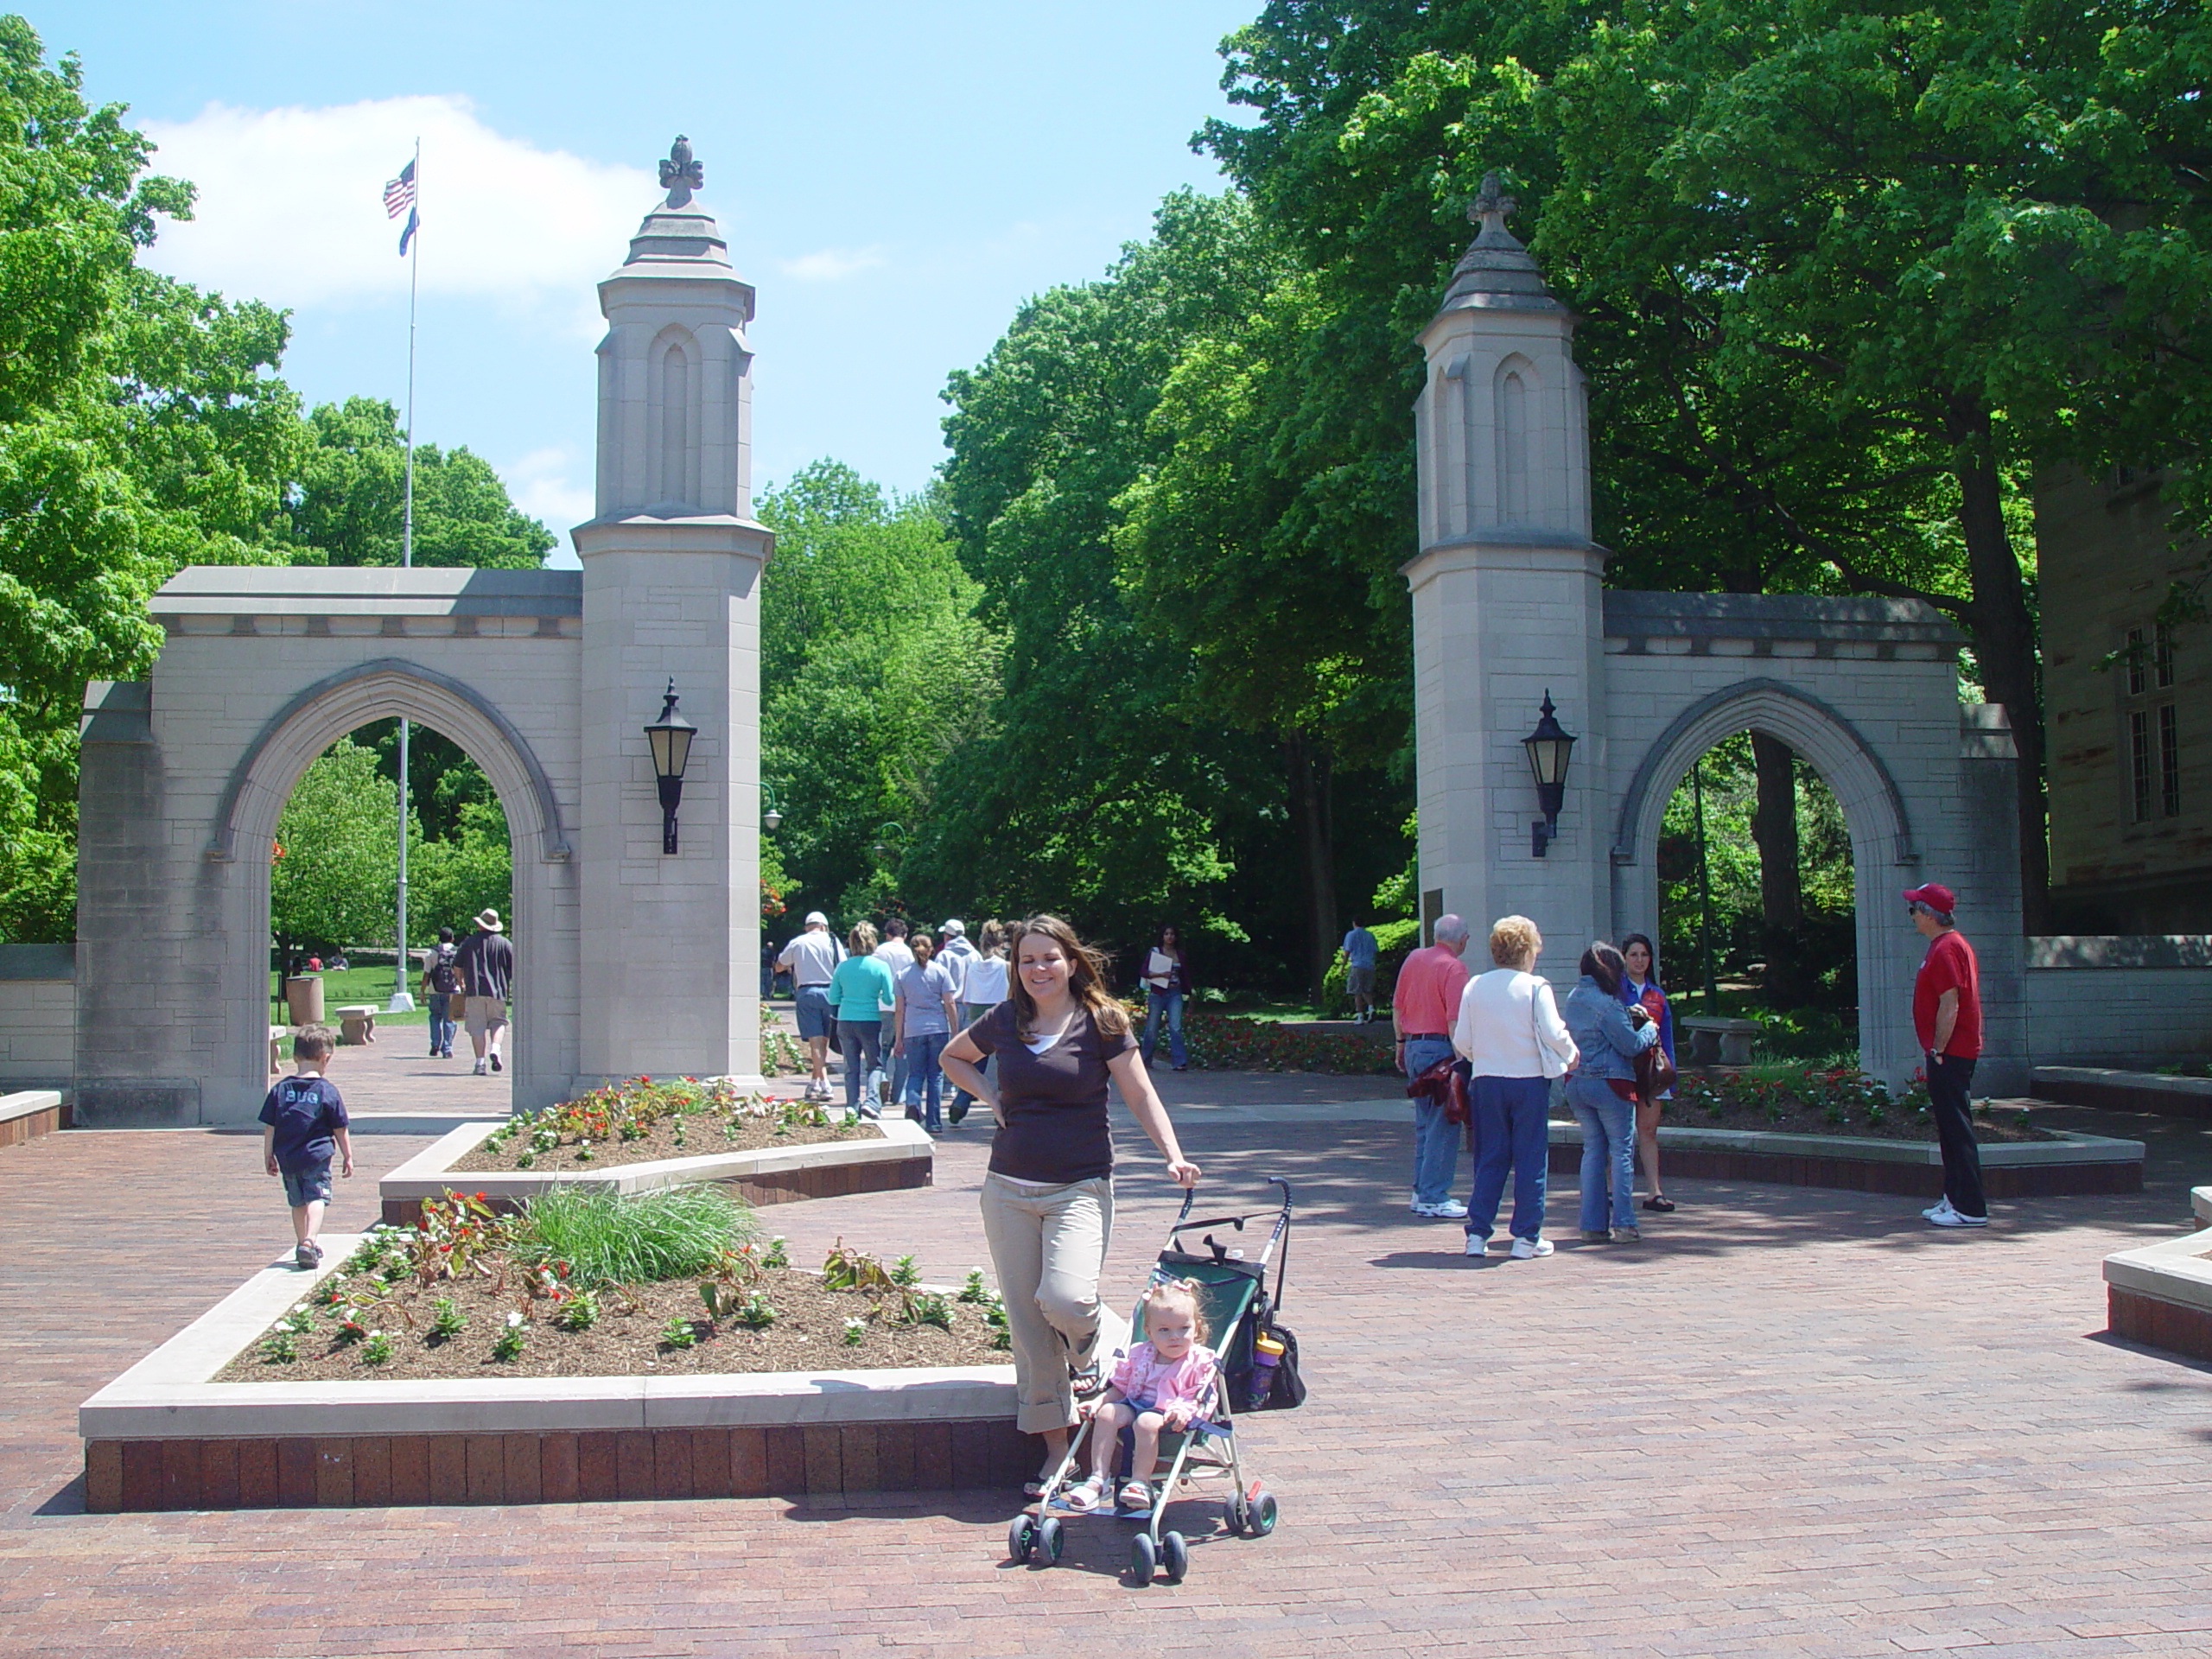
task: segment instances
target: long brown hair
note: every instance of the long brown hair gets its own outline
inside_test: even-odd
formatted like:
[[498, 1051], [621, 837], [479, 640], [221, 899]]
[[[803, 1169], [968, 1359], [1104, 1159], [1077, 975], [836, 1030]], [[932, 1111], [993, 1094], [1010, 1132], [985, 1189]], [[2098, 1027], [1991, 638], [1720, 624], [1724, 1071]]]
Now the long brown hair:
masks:
[[1100, 953], [1080, 941], [1066, 921], [1049, 914], [1027, 918], [1012, 927], [1008, 942], [1010, 995], [1015, 1005], [1017, 1027], [1025, 1039], [1033, 1029], [1039, 1011], [1020, 972], [1020, 950], [1026, 936], [1037, 933], [1058, 945], [1070, 965], [1070, 990], [1079, 1008], [1088, 1010], [1102, 1035], [1120, 1036], [1131, 1029], [1128, 1012], [1107, 988], [1107, 967]]

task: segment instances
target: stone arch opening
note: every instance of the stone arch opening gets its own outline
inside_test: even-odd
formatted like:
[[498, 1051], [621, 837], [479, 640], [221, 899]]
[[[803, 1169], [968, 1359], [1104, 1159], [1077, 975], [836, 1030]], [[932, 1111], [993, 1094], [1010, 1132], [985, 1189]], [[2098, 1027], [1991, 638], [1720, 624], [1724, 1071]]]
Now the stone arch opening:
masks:
[[1852, 857], [1860, 1064], [1868, 1071], [1893, 1077], [1910, 1071], [1914, 1058], [1889, 1013], [1905, 991], [1897, 972], [1896, 953], [1882, 949], [1881, 928], [1891, 917], [1890, 897], [1917, 879], [1918, 855], [1903, 795], [1879, 755], [1847, 716], [1815, 696], [1775, 679], [1747, 679], [1710, 694], [1681, 712], [1644, 752], [1619, 804], [1612, 849], [1614, 931], [1657, 932], [1659, 909], [1658, 845], [1666, 804], [1695, 762], [1715, 745], [1740, 731], [1763, 732], [1789, 745], [1827, 785], [1843, 813]]
[[[272, 716], [233, 768], [206, 850], [209, 863], [233, 865], [242, 872], [243, 925], [222, 970], [232, 998], [264, 1007], [270, 920], [270, 851], [286, 802], [311, 763], [340, 739], [378, 720], [404, 717], [434, 728], [454, 741], [483, 771], [506, 818], [512, 862], [511, 929], [520, 953], [550, 934], [570, 852], [558, 806], [542, 764], [512, 723], [475, 689], [418, 664], [386, 658], [344, 671], [299, 692]], [[529, 1099], [540, 1085], [573, 1071], [573, 1036], [562, 1034], [551, 1017], [551, 974], [518, 971], [510, 1061], [515, 1099]], [[258, 1051], [260, 1033], [249, 1030], [240, 1039]]]

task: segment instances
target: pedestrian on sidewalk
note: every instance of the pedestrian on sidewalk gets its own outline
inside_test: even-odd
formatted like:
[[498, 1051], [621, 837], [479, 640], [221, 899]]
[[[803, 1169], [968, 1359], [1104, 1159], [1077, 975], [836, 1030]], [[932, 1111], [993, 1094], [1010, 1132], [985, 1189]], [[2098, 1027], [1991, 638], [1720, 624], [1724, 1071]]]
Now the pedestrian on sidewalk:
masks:
[[429, 1016], [429, 1058], [452, 1058], [452, 1043], [457, 1027], [452, 1015], [453, 999], [461, 993], [461, 981], [455, 965], [458, 951], [451, 926], [440, 926], [437, 944], [425, 959], [421, 983]]
[[[1000, 921], [994, 918], [985, 922], [981, 933], [977, 956], [968, 963], [963, 986], [960, 1024], [963, 1030], [985, 1016], [1007, 995], [1008, 979], [1004, 928]], [[956, 1127], [963, 1122], [975, 1099], [964, 1088], [957, 1088], [947, 1116]], [[987, 1071], [989, 1057], [985, 1055], [975, 1064], [978, 1071]]]
[[308, 1025], [294, 1037], [295, 1074], [270, 1088], [257, 1119], [264, 1125], [263, 1148], [266, 1173], [282, 1177], [296, 1235], [295, 1263], [302, 1268], [313, 1268], [323, 1260], [319, 1241], [320, 1225], [331, 1196], [330, 1171], [334, 1154], [342, 1159], [342, 1174], [349, 1179], [354, 1173], [346, 1111], [340, 1092], [326, 1076], [336, 1044], [327, 1026]]
[[[898, 1052], [898, 1035], [894, 1002], [887, 1001], [883, 1005], [880, 1046], [888, 1074], [874, 1080], [880, 1087], [880, 1096], [886, 1105], [904, 1101], [906, 1059]], [[894, 915], [885, 920], [882, 940], [874, 953], [887, 966], [895, 984], [899, 976], [913, 965], [914, 957], [907, 940], [910, 930], [908, 922]]]
[[1187, 1056], [1183, 1031], [1184, 1004], [1191, 988], [1186, 963], [1179, 946], [1178, 930], [1172, 925], [1163, 925], [1154, 944], [1148, 949], [1141, 980], [1147, 1000], [1147, 1020], [1139, 1051], [1148, 1066], [1151, 1063], [1163, 1018], [1166, 1026], [1173, 1070], [1179, 1072], [1186, 1070]]
[[1541, 937], [1531, 919], [1514, 914], [1494, 922], [1488, 944], [1494, 969], [1467, 982], [1453, 1031], [1454, 1046], [1471, 1067], [1471, 1096], [1477, 1124], [1478, 1160], [1465, 1225], [1467, 1256], [1485, 1255], [1510, 1169], [1515, 1184], [1511, 1255], [1517, 1260], [1549, 1255], [1554, 1247], [1542, 1236], [1548, 1176], [1550, 1082], [1572, 1070], [1580, 1056], [1558, 1011], [1550, 984], [1532, 971], [1541, 949]]
[[806, 915], [803, 931], [786, 943], [776, 964], [792, 972], [798, 1034], [807, 1046], [810, 1078], [804, 1097], [809, 1101], [828, 1101], [831, 1096], [827, 1077], [827, 1054], [834, 1023], [828, 996], [829, 986], [842, 955], [836, 939], [830, 933], [827, 915], [817, 910]]
[[1567, 1099], [1584, 1135], [1580, 1178], [1580, 1227], [1584, 1242], [1635, 1242], [1640, 1238], [1633, 1208], [1636, 1082], [1635, 1057], [1660, 1040], [1658, 1025], [1642, 1007], [1624, 1006], [1619, 995], [1628, 969], [1620, 952], [1601, 940], [1586, 949], [1580, 960], [1580, 980], [1567, 996], [1563, 1020], [1580, 1054], [1580, 1063], [1567, 1081]]
[[1955, 924], [1955, 896], [1946, 886], [1930, 882], [1904, 893], [1916, 929], [1930, 942], [1914, 982], [1913, 1015], [1944, 1167], [1944, 1197], [1923, 1214], [1933, 1224], [1948, 1228], [1985, 1228], [1988, 1219], [1978, 1149], [1971, 1117], [1971, 1084], [1982, 1045], [1982, 1021], [1976, 953]]
[[[1462, 961], [1470, 931], [1459, 915], [1448, 913], [1439, 918], [1433, 929], [1433, 944], [1408, 954], [1397, 976], [1393, 999], [1395, 1054], [1400, 1070], [1409, 1080], [1454, 1052], [1451, 1035], [1469, 971]], [[1414, 1166], [1411, 1208], [1415, 1216], [1461, 1219], [1467, 1209], [1452, 1196], [1461, 1130], [1446, 1119], [1441, 1101], [1417, 1098], [1414, 1103]]]
[[1346, 993], [1354, 1007], [1355, 1023], [1368, 1023], [1374, 1016], [1373, 993], [1379, 948], [1376, 935], [1363, 924], [1355, 923], [1344, 936], [1341, 948], [1346, 962]]
[[[1655, 946], [1648, 935], [1630, 932], [1619, 945], [1627, 970], [1621, 982], [1620, 996], [1624, 1005], [1642, 1007], [1657, 1024], [1660, 1043], [1669, 1067], [1675, 1065], [1675, 1048], [1670, 1007], [1656, 974]], [[1658, 1129], [1665, 1101], [1673, 1097], [1671, 1088], [1648, 1100], [1639, 1094], [1636, 1103], [1637, 1153], [1642, 1162], [1649, 1191], [1642, 1208], [1653, 1212], [1672, 1212], [1677, 1206], [1665, 1196], [1660, 1173]]]
[[898, 1032], [897, 1050], [906, 1061], [905, 1105], [907, 1118], [923, 1122], [928, 1135], [942, 1135], [940, 1056], [956, 1028], [957, 1008], [951, 976], [942, 963], [934, 960], [935, 951], [928, 935], [914, 934], [909, 941], [915, 962], [898, 978], [895, 1014]]
[[[1012, 986], [1008, 1000], [947, 1046], [944, 1060], [955, 1082], [991, 1108], [997, 1127], [982, 1195], [982, 1219], [1013, 1343], [1019, 1431], [1044, 1438], [1043, 1470], [1027, 1489], [1033, 1497], [1066, 1453], [1077, 1397], [1095, 1396], [1103, 1385], [1100, 1274], [1112, 1229], [1114, 1148], [1107, 1104], [1109, 1082], [1164, 1158], [1170, 1179], [1188, 1188], [1201, 1174], [1184, 1156], [1171, 1122], [1148, 1077], [1126, 1011], [1109, 990], [1106, 963], [1058, 918], [1037, 915], [1014, 928]], [[976, 1064], [990, 1052], [1001, 1057], [997, 1077], [987, 1080]]]
[[880, 1007], [895, 1000], [895, 989], [889, 967], [873, 954], [879, 941], [873, 924], [862, 919], [848, 933], [846, 958], [834, 970], [828, 994], [842, 1054], [847, 1109], [869, 1120], [880, 1116], [880, 1108], [873, 1080], [880, 1069]]
[[496, 910], [488, 906], [475, 918], [475, 929], [456, 952], [455, 965], [463, 996], [464, 1017], [474, 1054], [474, 1076], [503, 1071], [502, 1050], [508, 1027], [509, 995], [515, 962], [512, 942], [504, 936], [501, 920]]

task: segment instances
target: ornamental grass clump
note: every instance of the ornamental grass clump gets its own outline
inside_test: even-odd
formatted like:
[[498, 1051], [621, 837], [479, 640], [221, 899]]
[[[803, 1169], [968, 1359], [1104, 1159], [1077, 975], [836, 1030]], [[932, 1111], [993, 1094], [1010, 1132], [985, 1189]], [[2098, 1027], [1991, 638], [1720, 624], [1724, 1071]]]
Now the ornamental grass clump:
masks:
[[515, 1258], [526, 1264], [566, 1263], [569, 1279], [582, 1288], [678, 1280], [709, 1273], [755, 1230], [751, 1210], [715, 1185], [697, 1185], [630, 1194], [561, 1187], [535, 1197], [511, 1226]]

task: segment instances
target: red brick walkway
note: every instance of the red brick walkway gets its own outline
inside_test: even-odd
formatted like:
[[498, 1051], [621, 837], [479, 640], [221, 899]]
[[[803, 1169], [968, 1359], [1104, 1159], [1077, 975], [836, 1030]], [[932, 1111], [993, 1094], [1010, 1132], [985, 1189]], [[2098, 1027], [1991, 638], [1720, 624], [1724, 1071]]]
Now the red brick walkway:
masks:
[[[1785, 1189], [1688, 1185], [1640, 1249], [1562, 1246], [1548, 1262], [1465, 1263], [1454, 1227], [1407, 1217], [1402, 1135], [1383, 1123], [1254, 1124], [1192, 1114], [1192, 1149], [1224, 1198], [1285, 1173], [1302, 1198], [1286, 1317], [1303, 1338], [1314, 1396], [1306, 1410], [1250, 1421], [1246, 1454], [1282, 1497], [1282, 1527], [1272, 1539], [1202, 1543], [1185, 1585], [1135, 1591], [1117, 1580], [1127, 1545], [1110, 1522], [1075, 1528], [1067, 1561], [1048, 1573], [1007, 1567], [1001, 1541], [1012, 1500], [904, 1498], [861, 1511], [766, 1501], [91, 1517], [80, 1512], [74, 1405], [269, 1256], [287, 1236], [281, 1202], [245, 1135], [68, 1133], [0, 1152], [0, 1653], [257, 1656], [384, 1654], [1030, 1654], [1072, 1646], [1131, 1652], [1865, 1655], [1972, 1648], [1995, 1656], [2212, 1651], [2212, 1372], [2103, 1341], [2099, 1256], [2180, 1226], [2179, 1182], [2208, 1177], [2201, 1135], [2179, 1139], [2151, 1195], [2007, 1205], [1988, 1233], [1960, 1237], [1925, 1228], [1910, 1201]], [[980, 1139], [946, 1142], [936, 1189], [784, 1206], [767, 1218], [810, 1254], [840, 1233], [881, 1250], [916, 1249], [934, 1277], [986, 1261], [974, 1214]], [[1154, 1248], [1173, 1199], [1131, 1147], [1114, 1264], [1123, 1294]], [[374, 1192], [365, 1175], [341, 1194], [336, 1222], [365, 1223]], [[422, 1143], [389, 1135], [363, 1142], [372, 1173]]]

